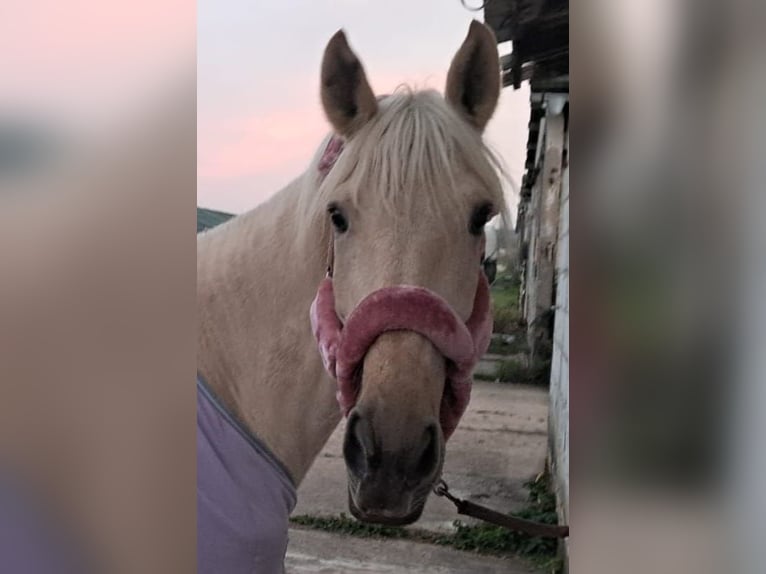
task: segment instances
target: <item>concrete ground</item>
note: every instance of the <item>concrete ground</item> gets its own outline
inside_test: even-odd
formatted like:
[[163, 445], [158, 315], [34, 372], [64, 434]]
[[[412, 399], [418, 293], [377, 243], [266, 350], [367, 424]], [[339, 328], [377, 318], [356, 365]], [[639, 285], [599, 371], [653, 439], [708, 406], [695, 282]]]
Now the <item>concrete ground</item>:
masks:
[[[523, 484], [543, 470], [547, 445], [547, 390], [543, 388], [476, 381], [474, 387], [471, 403], [460, 425], [448, 444], [443, 476], [456, 496], [469, 499], [503, 512], [513, 512], [524, 506], [527, 494]], [[286, 563], [288, 572], [297, 574], [310, 573], [410, 572], [421, 573], [504, 572], [512, 574], [532, 572], [525, 563], [466, 553], [447, 548], [401, 540], [370, 540], [302, 529], [291, 530]], [[336, 515], [342, 512], [347, 513], [346, 472], [341, 449], [344, 426], [342, 422], [320, 455], [299, 489], [296, 515]], [[453, 521], [459, 517], [464, 523], [471, 520], [459, 516], [450, 501], [432, 495], [426, 505], [423, 515], [413, 527], [435, 531], [450, 529]]]
[[465, 574], [536, 574], [526, 563], [520, 560], [482, 556], [431, 544], [389, 539], [368, 539], [343, 537], [320, 531], [292, 530], [290, 534], [290, 547], [287, 554], [286, 569], [289, 574], [397, 574], [401, 573], [442, 574], [460, 573]]

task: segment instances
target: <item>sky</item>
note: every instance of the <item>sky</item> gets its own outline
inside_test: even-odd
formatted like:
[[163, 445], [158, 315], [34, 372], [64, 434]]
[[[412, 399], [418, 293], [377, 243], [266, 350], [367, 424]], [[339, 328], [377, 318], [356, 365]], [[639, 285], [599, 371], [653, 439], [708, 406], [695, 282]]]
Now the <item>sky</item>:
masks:
[[[465, 37], [471, 18], [482, 20], [482, 13], [469, 11], [457, 0], [275, 0], [268, 2], [247, 0], [198, 0], [198, 72], [198, 206], [239, 213], [258, 205], [303, 172], [329, 128], [319, 102], [319, 71], [323, 50], [330, 37], [339, 29], [344, 28], [352, 48], [362, 62], [375, 93], [390, 93], [400, 84], [443, 91], [449, 63]], [[523, 172], [529, 113], [529, 92], [526, 84], [519, 90], [504, 88], [496, 114], [485, 132], [487, 142], [500, 155], [512, 180], [519, 183]], [[515, 193], [509, 184], [507, 196], [512, 215], [516, 204]], [[501, 53], [508, 52], [511, 46], [501, 46]]]

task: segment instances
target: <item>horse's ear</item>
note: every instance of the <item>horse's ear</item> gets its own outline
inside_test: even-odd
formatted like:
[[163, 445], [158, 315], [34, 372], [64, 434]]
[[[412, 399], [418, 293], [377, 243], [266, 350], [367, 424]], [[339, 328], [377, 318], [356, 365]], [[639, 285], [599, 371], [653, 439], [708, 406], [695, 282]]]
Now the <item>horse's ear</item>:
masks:
[[446, 100], [480, 131], [484, 129], [495, 110], [500, 95], [500, 67], [497, 46], [494, 34], [488, 27], [475, 20], [471, 22], [467, 37], [453, 59], [448, 72], [445, 93]]
[[345, 137], [350, 137], [370, 119], [374, 116], [377, 110], [377, 100], [367, 80], [362, 64], [349, 46], [344, 32], [340, 30], [330, 40], [325, 50], [321, 70], [321, 98], [325, 113], [337, 133]]

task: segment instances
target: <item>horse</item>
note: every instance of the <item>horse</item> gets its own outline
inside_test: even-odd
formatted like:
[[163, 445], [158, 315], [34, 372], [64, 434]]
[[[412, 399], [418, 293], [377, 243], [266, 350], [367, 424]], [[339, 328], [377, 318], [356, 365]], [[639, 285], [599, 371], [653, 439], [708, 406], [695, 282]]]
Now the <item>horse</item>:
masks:
[[377, 98], [342, 29], [327, 42], [321, 65], [320, 103], [332, 129], [316, 151], [306, 171], [264, 203], [198, 236], [197, 300], [198, 340], [198, 554], [200, 572], [278, 571], [286, 553], [289, 514], [295, 503], [295, 490], [343, 416], [347, 417], [343, 451], [347, 472], [348, 510], [360, 521], [396, 525], [416, 522], [442, 469], [446, 443], [469, 399], [472, 367], [485, 350], [492, 330], [488, 288], [482, 270], [485, 222], [505, 209], [497, 159], [481, 136], [496, 107], [500, 91], [500, 68], [495, 37], [489, 28], [474, 20], [449, 67], [444, 93], [400, 87], [392, 94]]

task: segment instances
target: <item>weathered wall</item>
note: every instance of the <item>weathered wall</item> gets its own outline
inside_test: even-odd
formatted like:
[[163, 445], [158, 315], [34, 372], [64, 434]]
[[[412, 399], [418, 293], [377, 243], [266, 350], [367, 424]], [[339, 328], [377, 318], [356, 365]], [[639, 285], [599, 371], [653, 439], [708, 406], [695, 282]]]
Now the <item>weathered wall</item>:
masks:
[[[561, 183], [556, 265], [556, 286], [555, 311], [550, 388], [549, 432], [551, 469], [562, 518], [568, 523], [569, 507], [569, 236], [569, 173], [568, 160], [565, 160]], [[564, 149], [568, 151], [568, 134], [564, 143]]]
[[555, 299], [554, 294], [556, 266], [555, 256], [559, 222], [562, 162], [564, 142], [564, 115], [559, 111], [547, 115], [541, 123], [541, 153], [539, 157], [539, 171], [532, 188], [524, 231], [528, 247], [527, 271], [525, 277], [525, 302], [523, 312], [528, 328], [528, 342], [533, 359], [547, 359], [551, 351], [550, 340], [550, 318]]
[[[537, 299], [537, 274], [534, 254], [537, 253], [537, 244], [538, 224], [539, 220], [536, 200], [540, 194], [539, 178], [532, 187], [532, 196], [525, 216], [524, 237], [527, 247], [527, 257], [525, 263], [526, 267], [524, 277], [524, 289], [525, 295], [524, 299], [523, 316], [529, 326], [533, 323], [536, 317]], [[530, 347], [532, 342], [530, 339]]]
[[550, 360], [549, 457], [553, 480], [562, 520], [568, 522], [569, 508], [569, 202], [568, 129], [566, 119], [567, 96], [560, 94], [544, 94], [545, 114], [540, 120], [538, 145], [533, 170], [528, 171], [535, 176], [525, 201], [520, 207], [522, 241], [527, 246], [523, 284], [523, 316], [527, 323], [527, 336], [533, 360]]

